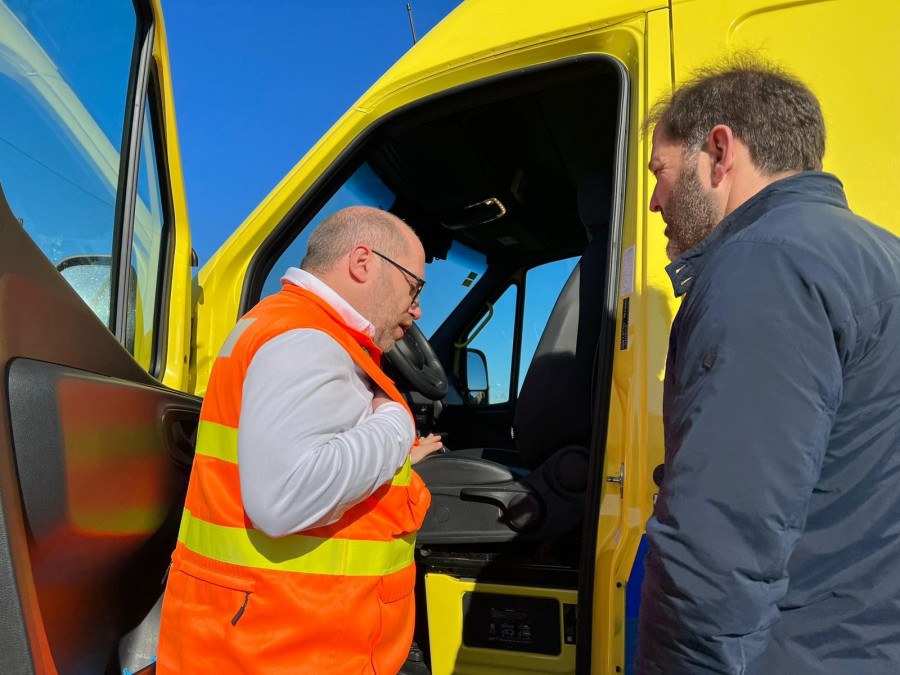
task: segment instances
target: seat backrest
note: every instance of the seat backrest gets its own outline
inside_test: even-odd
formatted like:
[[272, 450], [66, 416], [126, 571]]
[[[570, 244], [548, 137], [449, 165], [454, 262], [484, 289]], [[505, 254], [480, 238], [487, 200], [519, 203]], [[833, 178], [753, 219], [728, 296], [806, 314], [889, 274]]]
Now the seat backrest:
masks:
[[609, 183], [590, 177], [579, 184], [579, 211], [591, 241], [563, 288], [551, 312], [522, 385], [517, 404], [514, 421], [517, 448], [525, 464], [533, 468], [562, 447], [573, 445], [589, 446], [592, 426], [592, 389], [597, 348], [603, 322], [603, 294], [606, 285], [609, 225]]

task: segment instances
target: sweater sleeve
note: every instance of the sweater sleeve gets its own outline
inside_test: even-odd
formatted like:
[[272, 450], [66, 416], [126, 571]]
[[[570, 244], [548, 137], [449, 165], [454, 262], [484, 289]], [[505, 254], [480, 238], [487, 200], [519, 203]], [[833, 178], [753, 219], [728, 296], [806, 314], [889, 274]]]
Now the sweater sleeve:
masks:
[[244, 382], [238, 436], [238, 459], [243, 507], [255, 526], [270, 536], [276, 537], [337, 521], [345, 511], [374, 493], [381, 485], [390, 480], [403, 463], [414, 441], [415, 430], [409, 413], [398, 403], [388, 403], [371, 412], [372, 391], [349, 355], [334, 339], [318, 330], [304, 329], [289, 332], [265, 343], [253, 357]]
[[839, 325], [847, 319], [846, 296], [828, 270], [807, 253], [761, 243], [743, 241], [727, 244], [703, 273], [704, 284], [693, 287], [680, 315], [667, 367], [665, 412], [667, 469], [655, 510], [647, 526], [649, 545], [641, 602], [637, 673], [756, 673], [789, 583], [787, 564], [804, 527], [810, 498], [818, 478], [842, 391]]

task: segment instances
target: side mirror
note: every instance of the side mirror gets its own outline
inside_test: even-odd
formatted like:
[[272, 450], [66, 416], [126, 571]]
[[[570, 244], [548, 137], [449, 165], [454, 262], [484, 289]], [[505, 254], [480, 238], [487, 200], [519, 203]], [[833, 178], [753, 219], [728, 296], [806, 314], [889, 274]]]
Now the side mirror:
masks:
[[60, 273], [105, 325], [109, 326], [109, 320], [111, 296], [111, 255], [74, 255], [61, 259], [56, 266]]
[[474, 349], [465, 349], [464, 400], [466, 405], [487, 405], [488, 401], [489, 385], [486, 357], [482, 351]]
[[[109, 320], [112, 297], [112, 256], [100, 254], [74, 255], [61, 259], [56, 265], [58, 271], [103, 323], [110, 329]], [[132, 264], [129, 290], [125, 345], [126, 349], [134, 354], [135, 326], [135, 316], [137, 301], [137, 274]]]

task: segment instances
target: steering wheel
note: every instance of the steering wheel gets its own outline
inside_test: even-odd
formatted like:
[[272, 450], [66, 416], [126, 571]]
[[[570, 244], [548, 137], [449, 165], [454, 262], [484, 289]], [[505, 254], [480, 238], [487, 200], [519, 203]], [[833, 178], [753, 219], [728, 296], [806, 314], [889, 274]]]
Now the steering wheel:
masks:
[[431, 400], [441, 400], [448, 392], [448, 377], [434, 350], [416, 324], [413, 323], [405, 334], [385, 356], [390, 363], [412, 388]]

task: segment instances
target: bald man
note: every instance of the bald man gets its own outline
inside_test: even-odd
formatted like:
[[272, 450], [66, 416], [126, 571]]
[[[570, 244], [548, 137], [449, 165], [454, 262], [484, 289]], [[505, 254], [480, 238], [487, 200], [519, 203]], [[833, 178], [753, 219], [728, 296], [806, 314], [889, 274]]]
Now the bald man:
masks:
[[164, 599], [158, 663], [159, 673], [220, 672], [267, 673], [396, 673], [407, 657], [414, 624], [414, 538], [430, 501], [430, 494], [410, 466], [441, 447], [439, 436], [416, 440], [412, 415], [399, 393], [379, 367], [380, 359], [421, 315], [418, 299], [424, 284], [424, 250], [414, 232], [392, 214], [366, 207], [354, 207], [332, 214], [311, 234], [301, 267], [287, 270], [280, 293], [263, 300], [238, 322], [216, 359], [201, 414], [196, 453], [180, 532]]

